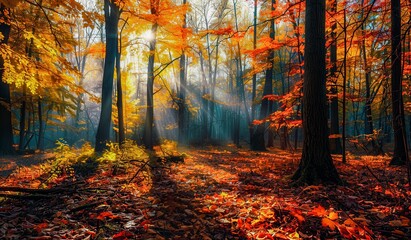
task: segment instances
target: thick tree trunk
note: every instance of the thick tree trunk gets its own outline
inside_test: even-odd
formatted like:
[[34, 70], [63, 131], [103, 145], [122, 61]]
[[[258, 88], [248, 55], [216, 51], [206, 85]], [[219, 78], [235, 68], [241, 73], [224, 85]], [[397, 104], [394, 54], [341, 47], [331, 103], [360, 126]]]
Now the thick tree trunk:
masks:
[[104, 65], [103, 81], [102, 85], [101, 108], [100, 118], [96, 136], [95, 151], [100, 152], [107, 148], [107, 144], [110, 140], [112, 107], [113, 82], [115, 61], [117, 53], [118, 41], [118, 31], [119, 11], [119, 7], [115, 3], [110, 0], [104, 0], [105, 19], [106, 23], [105, 27], [106, 33], [106, 49]]
[[[13, 138], [11, 112], [11, 105], [10, 88], [8, 84], [4, 82], [3, 78], [4, 68], [4, 60], [0, 55], [0, 117], [0, 132], [1, 130], [0, 139], [0, 154], [9, 154], [13, 153]], [[7, 16], [3, 13], [8, 12], [4, 6], [0, 3], [0, 19], [4, 19], [5, 21], [0, 22], [0, 32], [3, 36], [3, 40], [0, 40], [0, 44], [7, 44], [8, 42], [10, 31], [10, 26], [6, 22]]]
[[303, 91], [303, 123], [304, 139], [302, 157], [299, 167], [293, 177], [295, 184], [340, 183], [340, 179], [331, 157], [329, 149], [327, 118], [326, 83], [325, 44], [325, 0], [306, 0], [306, 17], [305, 33], [306, 38], [304, 66], [305, 69]]
[[402, 93], [402, 81], [401, 48], [401, 7], [400, 0], [391, 0], [391, 45], [391, 62], [392, 66], [391, 70], [392, 86], [392, 118], [394, 134], [394, 155], [389, 165], [405, 165], [408, 159], [407, 148], [407, 140], [405, 134], [405, 130], [404, 109]]

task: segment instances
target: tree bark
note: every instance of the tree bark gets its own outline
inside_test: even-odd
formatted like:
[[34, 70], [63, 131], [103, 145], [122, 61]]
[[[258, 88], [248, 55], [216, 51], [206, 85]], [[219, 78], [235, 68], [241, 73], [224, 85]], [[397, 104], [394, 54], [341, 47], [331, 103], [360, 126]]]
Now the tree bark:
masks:
[[125, 141], [125, 135], [124, 118], [123, 99], [123, 95], [121, 77], [121, 60], [120, 62], [121, 54], [121, 42], [120, 40], [119, 48], [116, 59], [117, 83], [117, 102], [118, 122], [118, 142], [121, 147], [124, 143]]
[[[251, 113], [251, 117], [249, 126], [250, 142], [252, 146], [254, 127], [252, 123], [255, 119], [256, 113], [256, 102], [255, 104], [256, 98], [256, 93], [257, 79], [257, 75], [258, 74], [254, 73], [252, 79], [252, 94]], [[257, 13], [258, 1], [254, 0], [254, 5], [253, 24], [253, 49], [255, 50], [257, 46]]]
[[[156, 35], [158, 26], [155, 22], [151, 27], [151, 32], [153, 35], [153, 39], [150, 40], [149, 47], [149, 51], [150, 51], [148, 60], [147, 91], [147, 107], [145, 123], [144, 130], [144, 144], [147, 149], [151, 150], [153, 149], [154, 141], [154, 103], [153, 99], [154, 77], [155, 79], [154, 72], [155, 55], [156, 43]], [[151, 7], [151, 14], [156, 14], [158, 6], [154, 3]]]
[[[180, 83], [178, 95], [178, 102], [179, 100], [178, 109], [178, 142], [181, 144], [186, 144], [187, 142], [187, 137], [186, 130], [187, 132], [186, 113], [186, 90], [187, 86], [186, 75], [186, 58], [185, 49], [183, 49], [182, 52], [179, 64], [180, 64], [180, 70], [179, 74], [180, 79]], [[187, 37], [185, 32], [186, 26], [186, 15], [183, 16], [182, 35], [182, 41], [186, 42], [187, 41]], [[184, 5], [188, 2], [185, 0], [183, 0], [183, 5]]]
[[45, 131], [44, 130], [44, 126], [43, 111], [42, 102], [41, 98], [39, 98], [37, 103], [38, 113], [38, 117], [39, 125], [38, 134], [37, 149], [41, 151], [45, 150], [44, 149], [44, 135]]
[[105, 24], [106, 36], [106, 49], [104, 66], [103, 81], [102, 85], [101, 108], [100, 118], [96, 136], [95, 151], [100, 152], [107, 148], [107, 144], [110, 140], [112, 109], [112, 103], [113, 83], [115, 59], [116, 59], [118, 43], [118, 30], [119, 12], [119, 8], [113, 1], [109, 0], [105, 0], [104, 3], [105, 18], [106, 26]]
[[305, 71], [303, 89], [303, 125], [304, 137], [302, 157], [298, 168], [292, 178], [295, 185], [306, 184], [331, 183], [340, 183], [341, 181], [332, 160], [329, 149], [327, 118], [326, 84], [325, 37], [325, 0], [306, 0], [305, 44], [304, 65]]
[[[1, 55], [0, 57], [0, 117], [0, 132], [1, 130], [0, 139], [0, 154], [9, 154], [13, 153], [13, 139], [12, 124], [11, 105], [10, 88], [9, 84], [5, 83], [3, 78], [4, 70], [4, 61]], [[10, 25], [7, 24], [7, 20], [8, 16], [5, 15], [6, 10], [7, 10], [3, 4], [0, 4], [0, 19], [3, 19], [5, 21], [0, 22], [0, 32], [3, 36], [3, 38], [0, 42], [0, 44], [7, 44], [8, 42], [10, 31]]]
[[[270, 48], [268, 55], [267, 60], [270, 64], [270, 67], [266, 71], [264, 86], [263, 92], [263, 97], [261, 105], [260, 114], [259, 119], [264, 119], [268, 116], [269, 112], [269, 101], [266, 97], [265, 99], [264, 96], [271, 95], [273, 90], [273, 83], [272, 85], [273, 80], [274, 58], [274, 50]], [[251, 149], [255, 151], [266, 151], [265, 140], [265, 129], [266, 125], [264, 120], [264, 123], [259, 124], [256, 128], [253, 134], [253, 139], [251, 143]], [[270, 36], [272, 42], [275, 38], [275, 23], [274, 19], [271, 19], [270, 24]], [[271, 11], [274, 11], [275, 0], [271, 0]]]
[[405, 130], [404, 109], [402, 93], [402, 81], [401, 48], [401, 7], [400, 0], [391, 0], [391, 45], [391, 68], [392, 90], [391, 92], [392, 96], [392, 118], [394, 134], [394, 153], [390, 165], [404, 165], [408, 161], [407, 146], [407, 140], [405, 134]]
[[[333, 96], [331, 99], [331, 112], [330, 116], [331, 120], [330, 135], [337, 135], [330, 139], [330, 149], [331, 153], [337, 154], [341, 154], [342, 150], [341, 143], [339, 135], [340, 134], [339, 129], [339, 115], [338, 90], [337, 83], [338, 85], [337, 76], [337, 37], [336, 32], [337, 26], [336, 19], [332, 26], [332, 30], [331, 34], [332, 42], [330, 48], [330, 59], [332, 67], [331, 68], [330, 75], [333, 81], [333, 85], [331, 89], [331, 93]], [[334, 0], [332, 6], [331, 12], [335, 15], [337, 11], [337, 0]]]

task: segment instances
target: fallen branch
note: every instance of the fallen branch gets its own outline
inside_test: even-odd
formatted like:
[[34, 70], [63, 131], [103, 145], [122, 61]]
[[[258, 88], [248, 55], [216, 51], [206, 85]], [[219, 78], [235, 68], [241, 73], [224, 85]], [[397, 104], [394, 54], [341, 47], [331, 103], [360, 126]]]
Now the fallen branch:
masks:
[[38, 189], [26, 188], [10, 186], [1, 186], [0, 189], [0, 191], [18, 192], [22, 193], [41, 194], [46, 194], [62, 192], [67, 191], [67, 189], [61, 188], [43, 189]]
[[94, 202], [81, 205], [70, 210], [67, 212], [72, 213], [77, 212], [82, 210], [95, 207], [106, 202], [106, 200], [99, 200], [101, 201], [96, 201]]
[[16, 199], [25, 200], [35, 200], [47, 198], [51, 198], [53, 197], [52, 195], [36, 194], [25, 194], [21, 195], [17, 194], [6, 194], [0, 193], [0, 197]]

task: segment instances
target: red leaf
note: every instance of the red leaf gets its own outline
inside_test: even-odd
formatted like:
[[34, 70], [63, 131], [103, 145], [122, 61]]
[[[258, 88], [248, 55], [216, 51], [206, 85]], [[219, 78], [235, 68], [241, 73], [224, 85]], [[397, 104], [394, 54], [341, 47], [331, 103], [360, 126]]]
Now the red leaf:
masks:
[[34, 227], [35, 229], [38, 233], [42, 232], [43, 229], [48, 227], [48, 223], [41, 223], [39, 224]]
[[140, 225], [143, 226], [144, 229], [147, 230], [149, 228], [150, 220], [146, 220], [142, 222], [141, 221]]
[[113, 219], [118, 217], [112, 214], [114, 213], [110, 212], [103, 212], [99, 214], [96, 218], [96, 219], [100, 220], [104, 220], [106, 218], [108, 218], [106, 217]]
[[122, 231], [112, 236], [113, 240], [124, 240], [128, 238], [128, 237], [132, 237], [133, 235], [134, 234], [128, 231], [124, 230], [125, 231]]
[[241, 229], [243, 225], [243, 221], [240, 217], [237, 222], [237, 226], [240, 230]]

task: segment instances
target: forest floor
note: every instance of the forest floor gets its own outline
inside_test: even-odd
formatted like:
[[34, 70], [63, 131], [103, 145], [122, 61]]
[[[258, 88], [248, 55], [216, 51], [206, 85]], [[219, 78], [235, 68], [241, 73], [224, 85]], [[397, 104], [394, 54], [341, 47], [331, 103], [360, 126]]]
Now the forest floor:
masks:
[[258, 153], [232, 147], [187, 149], [185, 162], [159, 164], [154, 166], [140, 165], [126, 170], [114, 165], [111, 169], [99, 168], [95, 174], [81, 177], [63, 173], [47, 183], [47, 188], [39, 189], [45, 182], [44, 165], [21, 166], [9, 176], [0, 176], [0, 239], [195, 239], [411, 239], [411, 194], [406, 179], [407, 174], [405, 168], [388, 166], [389, 156], [359, 156], [349, 155], [347, 164], [341, 164], [341, 156], [333, 156], [341, 177], [346, 181], [346, 186], [311, 186], [291, 187], [289, 177], [297, 167], [301, 155], [272, 148], [269, 152]]

